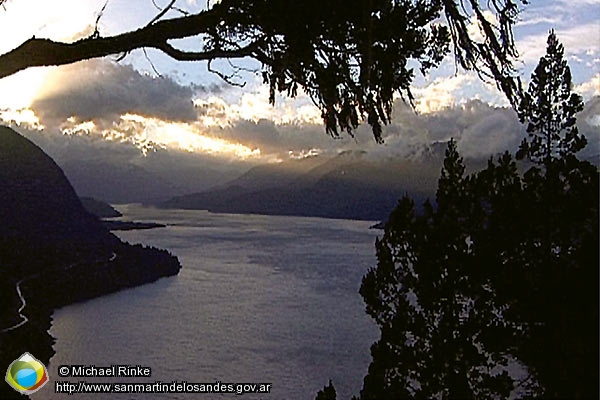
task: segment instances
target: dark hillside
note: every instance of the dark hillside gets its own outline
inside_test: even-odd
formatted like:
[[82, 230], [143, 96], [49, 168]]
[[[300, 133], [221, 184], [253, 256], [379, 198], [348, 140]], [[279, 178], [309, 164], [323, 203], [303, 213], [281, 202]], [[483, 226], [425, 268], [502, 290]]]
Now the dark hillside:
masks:
[[[96, 217], [87, 212], [60, 168], [39, 148], [9, 128], [0, 126], [0, 306], [0, 365], [6, 366], [27, 351], [47, 365], [52, 353], [52, 339], [47, 332], [50, 327], [52, 310], [57, 307], [109, 293], [125, 288], [152, 282], [162, 277], [177, 274], [181, 267], [176, 257], [163, 250], [130, 245], [122, 242], [105, 228]], [[21, 398], [6, 385], [0, 385], [0, 399]], [[24, 309], [19, 311], [23, 303], [24, 298], [26, 302]]]

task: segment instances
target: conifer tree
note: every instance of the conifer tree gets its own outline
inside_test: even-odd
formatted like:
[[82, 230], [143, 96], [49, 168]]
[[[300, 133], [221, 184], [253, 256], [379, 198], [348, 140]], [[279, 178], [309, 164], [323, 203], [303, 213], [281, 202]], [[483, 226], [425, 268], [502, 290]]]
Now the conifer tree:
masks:
[[367, 306], [367, 313], [372, 316], [381, 329], [381, 339], [370, 348], [373, 358], [360, 395], [360, 400], [377, 399], [429, 398], [451, 399], [504, 398], [508, 396], [512, 387], [512, 379], [505, 373], [492, 373], [491, 365], [507, 364], [501, 353], [491, 355], [484, 341], [499, 324], [500, 312], [491, 294], [482, 289], [486, 283], [478, 272], [482, 266], [482, 259], [475, 245], [482, 224], [481, 209], [474, 196], [474, 180], [464, 175], [465, 167], [453, 140], [448, 145], [436, 196], [436, 206], [426, 202], [423, 215], [417, 215], [412, 200], [405, 198], [401, 200], [387, 222], [384, 235], [377, 243], [378, 266], [365, 275], [360, 292]]
[[532, 161], [539, 164], [547, 164], [556, 159], [564, 157], [568, 154], [573, 154], [584, 148], [587, 142], [584, 136], [578, 133], [575, 114], [583, 110], [583, 101], [581, 96], [571, 92], [572, 83], [570, 69], [564, 56], [564, 49], [552, 29], [548, 36], [546, 54], [540, 58], [538, 65], [532, 75], [528, 89], [524, 94], [518, 110], [521, 122], [527, 123], [528, 140], [524, 138], [516, 158], [528, 158]]
[[455, 399], [508, 398], [516, 390], [516, 398], [598, 398], [598, 193], [599, 175], [596, 167], [569, 154], [564, 158], [552, 158], [545, 169], [534, 166], [521, 175], [512, 156], [507, 152], [477, 174], [465, 175], [465, 167], [454, 142], [450, 142], [438, 186], [435, 205], [425, 203], [423, 213], [416, 213], [413, 201], [405, 196], [387, 220], [383, 237], [376, 242], [378, 265], [366, 272], [360, 291], [369, 314], [380, 328], [381, 338], [371, 346], [372, 361], [359, 400], [423, 398]]

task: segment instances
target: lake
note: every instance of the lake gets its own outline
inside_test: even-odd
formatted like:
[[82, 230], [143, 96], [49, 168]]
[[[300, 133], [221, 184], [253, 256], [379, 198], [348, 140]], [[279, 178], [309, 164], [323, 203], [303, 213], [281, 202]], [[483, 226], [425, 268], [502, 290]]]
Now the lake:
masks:
[[[253, 382], [272, 383], [271, 394], [244, 394], [244, 399], [314, 399], [317, 392], [332, 378], [340, 399], [348, 399], [359, 392], [370, 361], [369, 347], [378, 337], [378, 329], [364, 311], [365, 306], [358, 292], [363, 274], [376, 263], [374, 241], [380, 232], [368, 229], [372, 222], [299, 217], [219, 214], [204, 211], [162, 210], [134, 205], [117, 206], [124, 215], [123, 219], [167, 224], [166, 228], [116, 232], [123, 240], [167, 249], [179, 257], [183, 267], [179, 275], [146, 285], [59, 309], [54, 312], [51, 333], [56, 339], [55, 354], [48, 367], [51, 382], [31, 397], [35, 399], [65, 398], [65, 394], [54, 395], [54, 381], [59, 380], [97, 382], [138, 382], [145, 383], [183, 381], [190, 383], [246, 383]], [[152, 368], [151, 378], [58, 378], [57, 367], [64, 364], [106, 366], [122, 364]], [[123, 394], [119, 395], [85, 394], [86, 399], [118, 398], [129, 399], [234, 398], [236, 394]]]

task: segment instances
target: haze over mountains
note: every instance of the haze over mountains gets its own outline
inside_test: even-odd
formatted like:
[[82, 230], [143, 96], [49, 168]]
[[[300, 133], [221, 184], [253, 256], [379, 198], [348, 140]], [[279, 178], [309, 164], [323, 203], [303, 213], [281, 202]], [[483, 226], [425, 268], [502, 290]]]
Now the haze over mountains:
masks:
[[346, 151], [330, 159], [323, 160], [319, 157], [289, 161], [280, 165], [268, 165], [255, 167], [236, 179], [208, 191], [176, 197], [160, 205], [164, 208], [204, 209], [215, 212], [289, 215], [372, 220], [378, 220], [386, 217], [399, 198], [408, 193], [419, 201], [433, 196], [441, 162], [441, 157], [436, 157], [427, 163], [392, 159], [370, 160], [365, 152], [355, 151]]
[[[324, 134], [322, 126], [312, 125], [276, 124], [270, 121], [237, 121], [234, 125], [221, 128], [206, 128], [208, 133], [217, 139], [232, 140], [261, 151], [258, 155], [245, 158], [222, 153], [185, 150], [146, 142], [143, 152], [135, 142], [136, 129], [122, 132], [125, 141], [104, 138], [98, 130], [61, 131], [59, 127], [37, 130], [24, 127], [17, 129], [53, 157], [65, 172], [79, 196], [88, 196], [115, 204], [136, 202], [174, 207], [209, 209], [213, 211], [305, 215], [369, 219], [380, 219], [401, 195], [408, 194], [419, 200], [432, 196], [439, 175], [445, 144], [451, 137], [455, 138], [467, 165], [474, 169], [485, 164], [490, 155], [508, 150], [514, 152], [525, 133], [513, 110], [493, 106], [474, 100], [465, 104], [430, 114], [418, 115], [404, 104], [397, 102], [391, 124], [384, 129], [385, 145], [375, 144], [367, 128], [360, 126], [354, 139], [346, 136], [336, 141]], [[600, 152], [600, 96], [587, 101], [585, 109], [578, 117], [578, 127], [587, 136], [589, 144], [579, 157], [597, 163]]]

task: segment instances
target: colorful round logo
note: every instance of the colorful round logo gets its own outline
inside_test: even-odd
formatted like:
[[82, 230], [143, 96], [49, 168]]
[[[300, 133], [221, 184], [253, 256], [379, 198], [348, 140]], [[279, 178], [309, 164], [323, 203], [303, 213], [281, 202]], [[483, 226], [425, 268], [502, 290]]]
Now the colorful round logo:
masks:
[[34, 393], [46, 384], [48, 380], [48, 376], [47, 371], [44, 365], [30, 354], [26, 352], [21, 357], [9, 365], [6, 375], [6, 381], [12, 388], [21, 393], [26, 395]]

